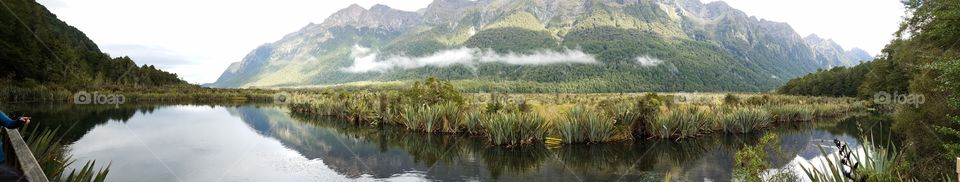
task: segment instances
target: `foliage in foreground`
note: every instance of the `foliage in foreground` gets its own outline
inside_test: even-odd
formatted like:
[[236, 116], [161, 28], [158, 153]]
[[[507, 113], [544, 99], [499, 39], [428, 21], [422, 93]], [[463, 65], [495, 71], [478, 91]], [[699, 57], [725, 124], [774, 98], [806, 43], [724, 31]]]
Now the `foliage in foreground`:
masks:
[[801, 165], [801, 168], [809, 180], [817, 182], [834, 182], [857, 181], [879, 182], [890, 181], [903, 181], [902, 176], [899, 172], [897, 162], [900, 158], [900, 153], [895, 149], [890, 149], [873, 146], [871, 141], [867, 141], [863, 143], [862, 152], [848, 147], [850, 146], [838, 140], [834, 140], [835, 146], [838, 150], [836, 154], [827, 153], [822, 145], [818, 148], [823, 157], [819, 166], [811, 162], [807, 165]]
[[81, 169], [71, 169], [69, 173], [65, 173], [68, 167], [77, 161], [69, 155], [65, 149], [58, 136], [58, 129], [38, 131], [40, 127], [33, 127], [33, 131], [25, 132], [24, 138], [47, 177], [50, 181], [81, 182], [88, 182], [92, 181], [99, 182], [105, 181], [106, 177], [109, 172], [110, 165], [97, 169], [95, 161], [87, 161]]

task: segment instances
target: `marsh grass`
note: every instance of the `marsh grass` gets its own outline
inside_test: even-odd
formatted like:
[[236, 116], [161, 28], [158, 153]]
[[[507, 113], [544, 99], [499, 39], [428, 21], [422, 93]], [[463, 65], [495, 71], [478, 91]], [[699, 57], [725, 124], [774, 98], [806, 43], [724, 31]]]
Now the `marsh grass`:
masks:
[[481, 123], [486, 122], [490, 116], [484, 112], [467, 112], [465, 117], [464, 122], [461, 123], [461, 127], [463, 128], [465, 132], [476, 135], [484, 133], [484, 129]]
[[724, 132], [731, 133], [747, 133], [764, 128], [772, 123], [772, 117], [769, 112], [761, 108], [749, 107], [737, 107], [726, 113], [723, 113], [720, 120], [721, 126]]
[[664, 111], [658, 114], [656, 118], [652, 119], [647, 126], [647, 135], [657, 138], [670, 138], [681, 139], [695, 136], [711, 131], [711, 126], [715, 126], [717, 121], [716, 114], [702, 107], [696, 106], [681, 105], [679, 107]]
[[555, 129], [564, 143], [586, 143], [605, 142], [610, 140], [613, 134], [614, 126], [616, 122], [613, 118], [608, 116], [604, 113], [590, 107], [579, 105], [571, 110], [561, 119], [555, 124]]
[[778, 105], [770, 106], [770, 112], [774, 119], [779, 122], [790, 122], [805, 121], [809, 121], [814, 120], [815, 116], [813, 107], [807, 105], [791, 104], [786, 105]]
[[452, 103], [439, 104], [439, 105], [415, 107], [404, 107], [400, 121], [400, 123], [410, 130], [426, 132], [432, 132], [455, 133], [460, 131], [462, 124], [466, 118], [463, 113], [460, 107]]
[[[339, 117], [360, 125], [376, 126], [381, 124], [398, 125], [412, 131], [435, 133], [463, 133], [487, 137], [489, 143], [500, 145], [522, 144], [541, 139], [548, 134], [557, 138], [551, 143], [595, 143], [646, 138], [668, 138], [677, 140], [714, 132], [733, 133], [747, 133], [763, 129], [777, 122], [802, 122], [824, 117], [835, 117], [844, 115], [865, 107], [845, 98], [829, 98], [759, 94], [727, 94], [705, 93], [659, 95], [655, 93], [606, 94], [455, 94], [450, 91], [436, 92], [427, 87], [419, 86], [407, 90], [365, 91], [331, 91], [327, 90], [294, 92], [294, 102], [289, 104], [292, 112]], [[517, 131], [534, 131], [528, 136]], [[524, 125], [527, 123], [539, 123], [535, 125]]]
[[496, 145], [514, 145], [530, 143], [534, 141], [542, 141], [546, 132], [545, 122], [542, 117], [535, 113], [519, 113], [513, 112], [511, 113], [497, 113], [490, 116], [485, 122], [481, 122], [481, 126], [486, 130], [487, 136], [490, 142]]

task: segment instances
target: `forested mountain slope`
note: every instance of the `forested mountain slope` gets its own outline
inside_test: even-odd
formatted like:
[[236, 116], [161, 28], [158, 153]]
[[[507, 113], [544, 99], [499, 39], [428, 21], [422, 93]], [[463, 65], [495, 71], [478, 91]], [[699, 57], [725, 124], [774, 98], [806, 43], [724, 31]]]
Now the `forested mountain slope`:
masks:
[[4, 9], [0, 9], [0, 33], [0, 64], [4, 69], [0, 73], [0, 81], [5, 86], [36, 87], [40, 86], [74, 88], [87, 88], [105, 86], [155, 86], [186, 83], [175, 74], [166, 72], [147, 65], [137, 66], [129, 57], [122, 57], [112, 58], [108, 55], [100, 51], [97, 45], [92, 41], [81, 31], [60, 20], [43, 6], [32, 0], [3, 0]]

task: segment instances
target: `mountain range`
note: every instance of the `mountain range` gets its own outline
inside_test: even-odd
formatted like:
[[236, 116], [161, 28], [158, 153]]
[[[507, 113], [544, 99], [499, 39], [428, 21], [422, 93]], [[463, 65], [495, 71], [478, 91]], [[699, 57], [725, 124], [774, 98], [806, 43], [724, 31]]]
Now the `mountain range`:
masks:
[[238, 62], [231, 64], [211, 87], [296, 87], [382, 83], [420, 79], [431, 76], [452, 80], [466, 91], [557, 92], [693, 91], [767, 91], [792, 78], [825, 68], [854, 65], [873, 59], [867, 52], [855, 48], [847, 51], [831, 40], [812, 35], [801, 37], [788, 24], [755, 18], [720, 1], [704, 3], [697, 0], [436, 0], [426, 7], [415, 12], [399, 10], [383, 5], [375, 5], [368, 9], [354, 4], [333, 14], [319, 24], [311, 23], [277, 41], [259, 46]]

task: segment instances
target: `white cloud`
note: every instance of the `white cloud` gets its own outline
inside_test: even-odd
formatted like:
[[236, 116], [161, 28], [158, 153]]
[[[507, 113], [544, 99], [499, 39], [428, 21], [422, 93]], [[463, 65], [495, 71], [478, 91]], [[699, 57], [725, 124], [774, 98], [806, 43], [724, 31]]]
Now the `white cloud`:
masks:
[[265, 43], [277, 41], [286, 34], [296, 31], [310, 23], [319, 23], [333, 13], [355, 3], [367, 8], [379, 3], [398, 9], [413, 11], [426, 7], [432, 0], [408, 0], [400, 1], [378, 0], [327, 1], [287, 0], [255, 1], [211, 0], [169, 0], [165, 1], [145, 0], [42, 0], [38, 2], [45, 6], [59, 18], [82, 31], [96, 43], [102, 47], [113, 45], [135, 45], [165, 50], [172, 54], [193, 59], [187, 61], [166, 59], [144, 60], [140, 59], [151, 59], [142, 54], [121, 49], [104, 50], [112, 56], [129, 56], [139, 63], [153, 63], [167, 71], [175, 72], [190, 83], [207, 83], [215, 81], [222, 72], [233, 62], [239, 61], [254, 48]]
[[411, 69], [429, 66], [444, 67], [459, 65], [474, 66], [481, 63], [501, 63], [517, 65], [569, 64], [591, 64], [598, 63], [594, 56], [583, 52], [579, 50], [571, 50], [567, 49], [562, 51], [544, 50], [535, 51], [530, 54], [508, 53], [503, 54], [488, 50], [483, 50], [475, 48], [463, 48], [443, 50], [423, 57], [412, 57], [401, 55], [389, 56], [383, 59], [379, 58], [379, 54], [366, 47], [355, 45], [351, 53], [354, 63], [350, 66], [342, 69], [342, 71], [355, 73], [374, 72], [384, 72], [395, 68], [406, 69]]
[[644, 55], [645, 56], [638, 56], [636, 59], [636, 60], [641, 66], [648, 67], [656, 66], [662, 63], [663, 63], [663, 61], [659, 59], [652, 57]]

